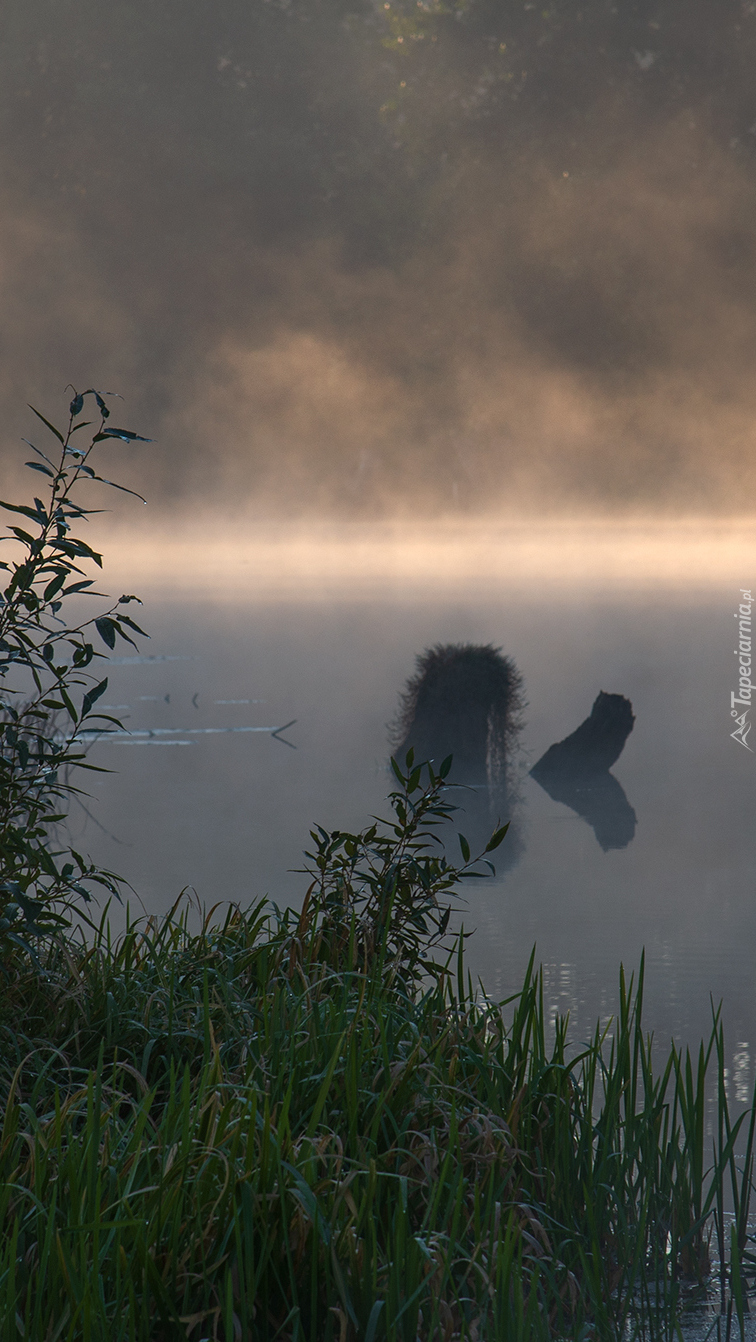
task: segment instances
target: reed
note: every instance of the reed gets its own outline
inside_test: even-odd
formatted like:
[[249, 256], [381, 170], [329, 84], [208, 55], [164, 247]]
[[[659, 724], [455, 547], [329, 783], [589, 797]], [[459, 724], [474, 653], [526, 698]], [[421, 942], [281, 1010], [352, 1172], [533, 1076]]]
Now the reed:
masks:
[[[117, 730], [118, 721], [92, 712], [108, 683], [96, 676], [95, 634], [108, 649], [143, 632], [122, 609], [137, 598], [126, 596], [89, 620], [66, 616], [94, 587], [78, 565], [102, 558], [70, 533], [87, 514], [78, 492], [95, 479], [90, 453], [139, 436], [111, 426], [102, 395], [75, 392], [65, 433], [39, 415], [56, 444], [53, 458], [34, 445], [30, 467], [48, 483], [47, 502], [1, 505], [25, 525], [9, 527], [0, 646], [0, 1342], [205, 1342], [501, 1342], [678, 1337], [688, 1309], [714, 1293], [725, 1338], [744, 1330], [754, 1258], [749, 1227], [756, 1107], [733, 1120], [727, 1098], [720, 1018], [695, 1057], [673, 1048], [660, 1070], [642, 1025], [643, 964], [636, 983], [620, 978], [618, 1018], [576, 1050], [565, 1018], [547, 1029], [542, 977], [532, 959], [520, 992], [507, 1002], [491, 1002], [465, 975], [464, 934], [449, 940], [450, 902], [461, 878], [479, 876], [507, 835], [500, 827], [477, 860], [460, 834], [461, 866], [451, 862], [438, 834], [454, 817], [444, 786], [451, 764], [395, 766], [391, 818], [355, 834], [313, 830], [305, 901], [299, 913], [260, 901], [249, 908], [211, 909], [194, 931], [186, 900], [164, 917], [131, 922], [113, 938], [106, 911], [85, 937], [75, 935], [71, 910], [92, 884], [118, 896], [119, 878], [56, 844], [56, 830], [76, 789], [67, 770], [89, 767], [82, 744], [92, 718]], [[705, 1105], [713, 1084], [718, 1106], [710, 1154]], [[95, 398], [97, 423], [81, 420], [86, 396]], [[73, 434], [95, 428], [85, 449]]]
[[[113, 939], [105, 915], [90, 942], [59, 937], [40, 951], [44, 971], [18, 960], [0, 1002], [0, 1338], [73, 1339], [376, 1342], [582, 1338], [672, 1338], [695, 1302], [718, 1290], [725, 1325], [744, 1329], [751, 1255], [748, 1222], [755, 1112], [734, 1120], [727, 1105], [721, 1023], [695, 1056], [673, 1049], [660, 1069], [642, 1025], [643, 965], [636, 982], [620, 977], [618, 1017], [577, 1051], [570, 1046], [567, 1019], [548, 1030], [541, 975], [531, 960], [521, 991], [505, 1004], [491, 1001], [466, 978], [462, 935], [444, 950], [448, 913], [441, 900], [460, 873], [432, 853], [432, 830], [447, 814], [440, 776], [421, 777], [411, 762], [398, 776], [391, 821], [352, 836], [314, 831], [310, 890], [301, 914], [265, 905], [210, 911], [195, 931], [185, 902], [165, 917], [132, 922]], [[717, 1089], [717, 1120], [712, 1147], [705, 1124], [707, 1083]], [[712, 1276], [711, 1235], [720, 1263]]]

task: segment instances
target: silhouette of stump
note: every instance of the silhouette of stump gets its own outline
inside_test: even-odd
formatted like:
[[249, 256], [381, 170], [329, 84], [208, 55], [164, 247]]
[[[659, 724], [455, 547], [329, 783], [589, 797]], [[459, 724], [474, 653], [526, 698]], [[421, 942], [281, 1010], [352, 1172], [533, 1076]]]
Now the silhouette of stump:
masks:
[[595, 700], [590, 716], [568, 737], [550, 747], [531, 769], [531, 775], [552, 799], [566, 804], [591, 825], [603, 851], [626, 847], [634, 837], [637, 819], [620, 783], [609, 771], [621, 754], [635, 721], [631, 703], [624, 696], [609, 694], [602, 691]]

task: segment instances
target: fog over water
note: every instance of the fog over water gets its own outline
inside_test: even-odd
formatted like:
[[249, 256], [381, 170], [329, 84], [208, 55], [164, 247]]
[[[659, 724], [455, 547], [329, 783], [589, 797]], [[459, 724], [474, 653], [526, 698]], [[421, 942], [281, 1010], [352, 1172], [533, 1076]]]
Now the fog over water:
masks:
[[[386, 528], [342, 528], [336, 536], [271, 535], [192, 559], [186, 546], [162, 540], [138, 574], [151, 641], [137, 662], [131, 649], [111, 668], [108, 697], [136, 738], [92, 746], [92, 758], [116, 770], [93, 785], [89, 818], [78, 810], [71, 819], [78, 844], [127, 875], [148, 910], [164, 910], [188, 883], [204, 905], [263, 896], [299, 905], [308, 881], [300, 872], [311, 824], [358, 829], [387, 808], [390, 725], [418, 651], [439, 642], [494, 642], [523, 672], [527, 703], [516, 768], [520, 780], [511, 833], [498, 855], [496, 878], [465, 888], [470, 967], [496, 995], [515, 991], [534, 945], [546, 968], [548, 1001], [554, 1010], [570, 1010], [577, 1038], [614, 1010], [619, 963], [635, 970], [646, 948], [648, 1024], [660, 1037], [696, 1040], [710, 1022], [710, 996], [724, 1000], [727, 1032], [743, 1088], [749, 1084], [756, 1020], [751, 975], [756, 932], [753, 756], [732, 740], [733, 622], [739, 569], [756, 557], [754, 524], [607, 526], [561, 524], [442, 537], [386, 535]], [[637, 817], [635, 835], [625, 847], [603, 851], [588, 823], [525, 776], [532, 763], [585, 719], [600, 689], [630, 698], [637, 722], [613, 771]], [[141, 555], [116, 546], [108, 574], [117, 588]], [[479, 824], [475, 795], [459, 794], [459, 830]], [[271, 729], [292, 723], [277, 740]]]
[[[613, 1008], [618, 967], [648, 953], [650, 1025], [692, 1039], [708, 1025], [709, 994], [724, 998], [733, 1073], [749, 1084], [756, 1026], [750, 974], [756, 942], [754, 757], [731, 739], [732, 617], [739, 589], [756, 585], [756, 91], [756, 5], [749, 0], [543, 0], [389, 0], [8, 0], [0, 15], [0, 398], [4, 496], [20, 487], [29, 400], [56, 421], [64, 417], [67, 383], [122, 393], [113, 420], [156, 441], [103, 445], [103, 472], [149, 497], [149, 508], [127, 499], [90, 528], [106, 555], [106, 590], [141, 593], [152, 662], [115, 662], [107, 697], [136, 731], [161, 730], [174, 746], [93, 745], [115, 772], [95, 782], [89, 812], [71, 816], [78, 844], [128, 877], [148, 910], [164, 910], [187, 884], [204, 900], [302, 897], [301, 857], [310, 823], [360, 828], [389, 790], [387, 729], [416, 655], [437, 642], [491, 642], [517, 661], [525, 681], [517, 861], [469, 894], [470, 964], [494, 993], [513, 991], [536, 942], [553, 1008], [569, 1008], [580, 1031]], [[629, 697], [637, 722], [614, 772], [638, 818], [628, 847], [603, 853], [588, 824], [525, 776], [542, 751], [578, 727], [600, 690]], [[294, 718], [289, 743], [238, 727], [279, 727]]]
[[244, 515], [433, 515], [452, 512], [752, 512], [755, 317], [756, 103], [753, 86], [756, 13], [745, 0], [513, 3], [496, 0], [380, 0], [193, 0], [156, 5], [147, 0], [9, 0], [0, 19], [0, 108], [3, 119], [0, 254], [3, 435], [9, 447], [24, 430], [27, 398], [52, 411], [67, 381], [124, 393], [130, 426], [158, 439], [125, 469], [159, 507], [210, 501]]

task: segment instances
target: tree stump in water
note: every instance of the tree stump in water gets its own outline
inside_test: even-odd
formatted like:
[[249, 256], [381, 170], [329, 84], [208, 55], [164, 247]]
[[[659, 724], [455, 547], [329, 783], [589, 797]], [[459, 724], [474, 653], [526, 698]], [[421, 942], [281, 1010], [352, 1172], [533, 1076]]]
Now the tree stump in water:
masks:
[[590, 715], [570, 736], [550, 747], [531, 769], [531, 775], [553, 800], [566, 804], [591, 825], [603, 851], [626, 847], [634, 837], [637, 819], [620, 783], [608, 770], [620, 756], [635, 721], [631, 703], [624, 696], [602, 692], [596, 698]]
[[449, 782], [473, 786], [504, 787], [508, 759], [521, 725], [522, 700], [522, 678], [514, 662], [492, 645], [453, 644], [436, 646], [418, 656], [416, 674], [408, 682], [401, 699], [400, 711], [392, 733], [398, 757], [402, 760], [410, 748], [414, 749], [416, 761], [433, 760], [437, 768], [448, 755], [454, 756]]

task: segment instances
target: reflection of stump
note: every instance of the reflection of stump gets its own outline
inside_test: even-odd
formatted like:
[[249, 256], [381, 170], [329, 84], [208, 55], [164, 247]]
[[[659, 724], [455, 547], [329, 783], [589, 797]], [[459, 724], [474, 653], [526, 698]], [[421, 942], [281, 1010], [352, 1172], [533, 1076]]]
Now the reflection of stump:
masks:
[[[466, 835], [474, 852], [484, 847], [497, 823], [511, 820], [517, 798], [515, 758], [523, 707], [522, 678], [514, 662], [491, 645], [438, 645], [417, 657], [417, 669], [401, 697], [399, 713], [392, 730], [394, 753], [402, 765], [408, 750], [414, 748], [416, 764], [431, 759], [437, 769], [449, 754], [454, 759], [448, 781], [450, 798], [459, 809], [452, 823]], [[506, 869], [517, 861], [523, 849], [514, 824], [496, 857], [496, 869]]]
[[519, 731], [522, 708], [522, 678], [514, 663], [491, 645], [457, 645], [439, 645], [417, 657], [417, 673], [408, 683], [401, 700], [400, 712], [392, 733], [398, 758], [402, 761], [410, 748], [414, 748], [416, 761], [433, 760], [437, 768], [450, 753], [453, 763], [449, 781], [458, 784], [504, 786], [508, 754]]
[[608, 770], [620, 756], [635, 721], [630, 701], [620, 695], [611, 695], [602, 691], [595, 700], [590, 716], [569, 737], [551, 746], [532, 768], [531, 775], [552, 799], [568, 805], [592, 826], [601, 847], [606, 851], [627, 846], [635, 835], [636, 815], [618, 781]]
[[627, 847], [635, 835], [637, 817], [619, 781], [608, 770], [592, 775], [572, 778], [563, 772], [558, 777], [541, 773], [534, 775], [539, 783], [551, 798], [568, 806], [591, 825], [600, 846], [605, 851]]

